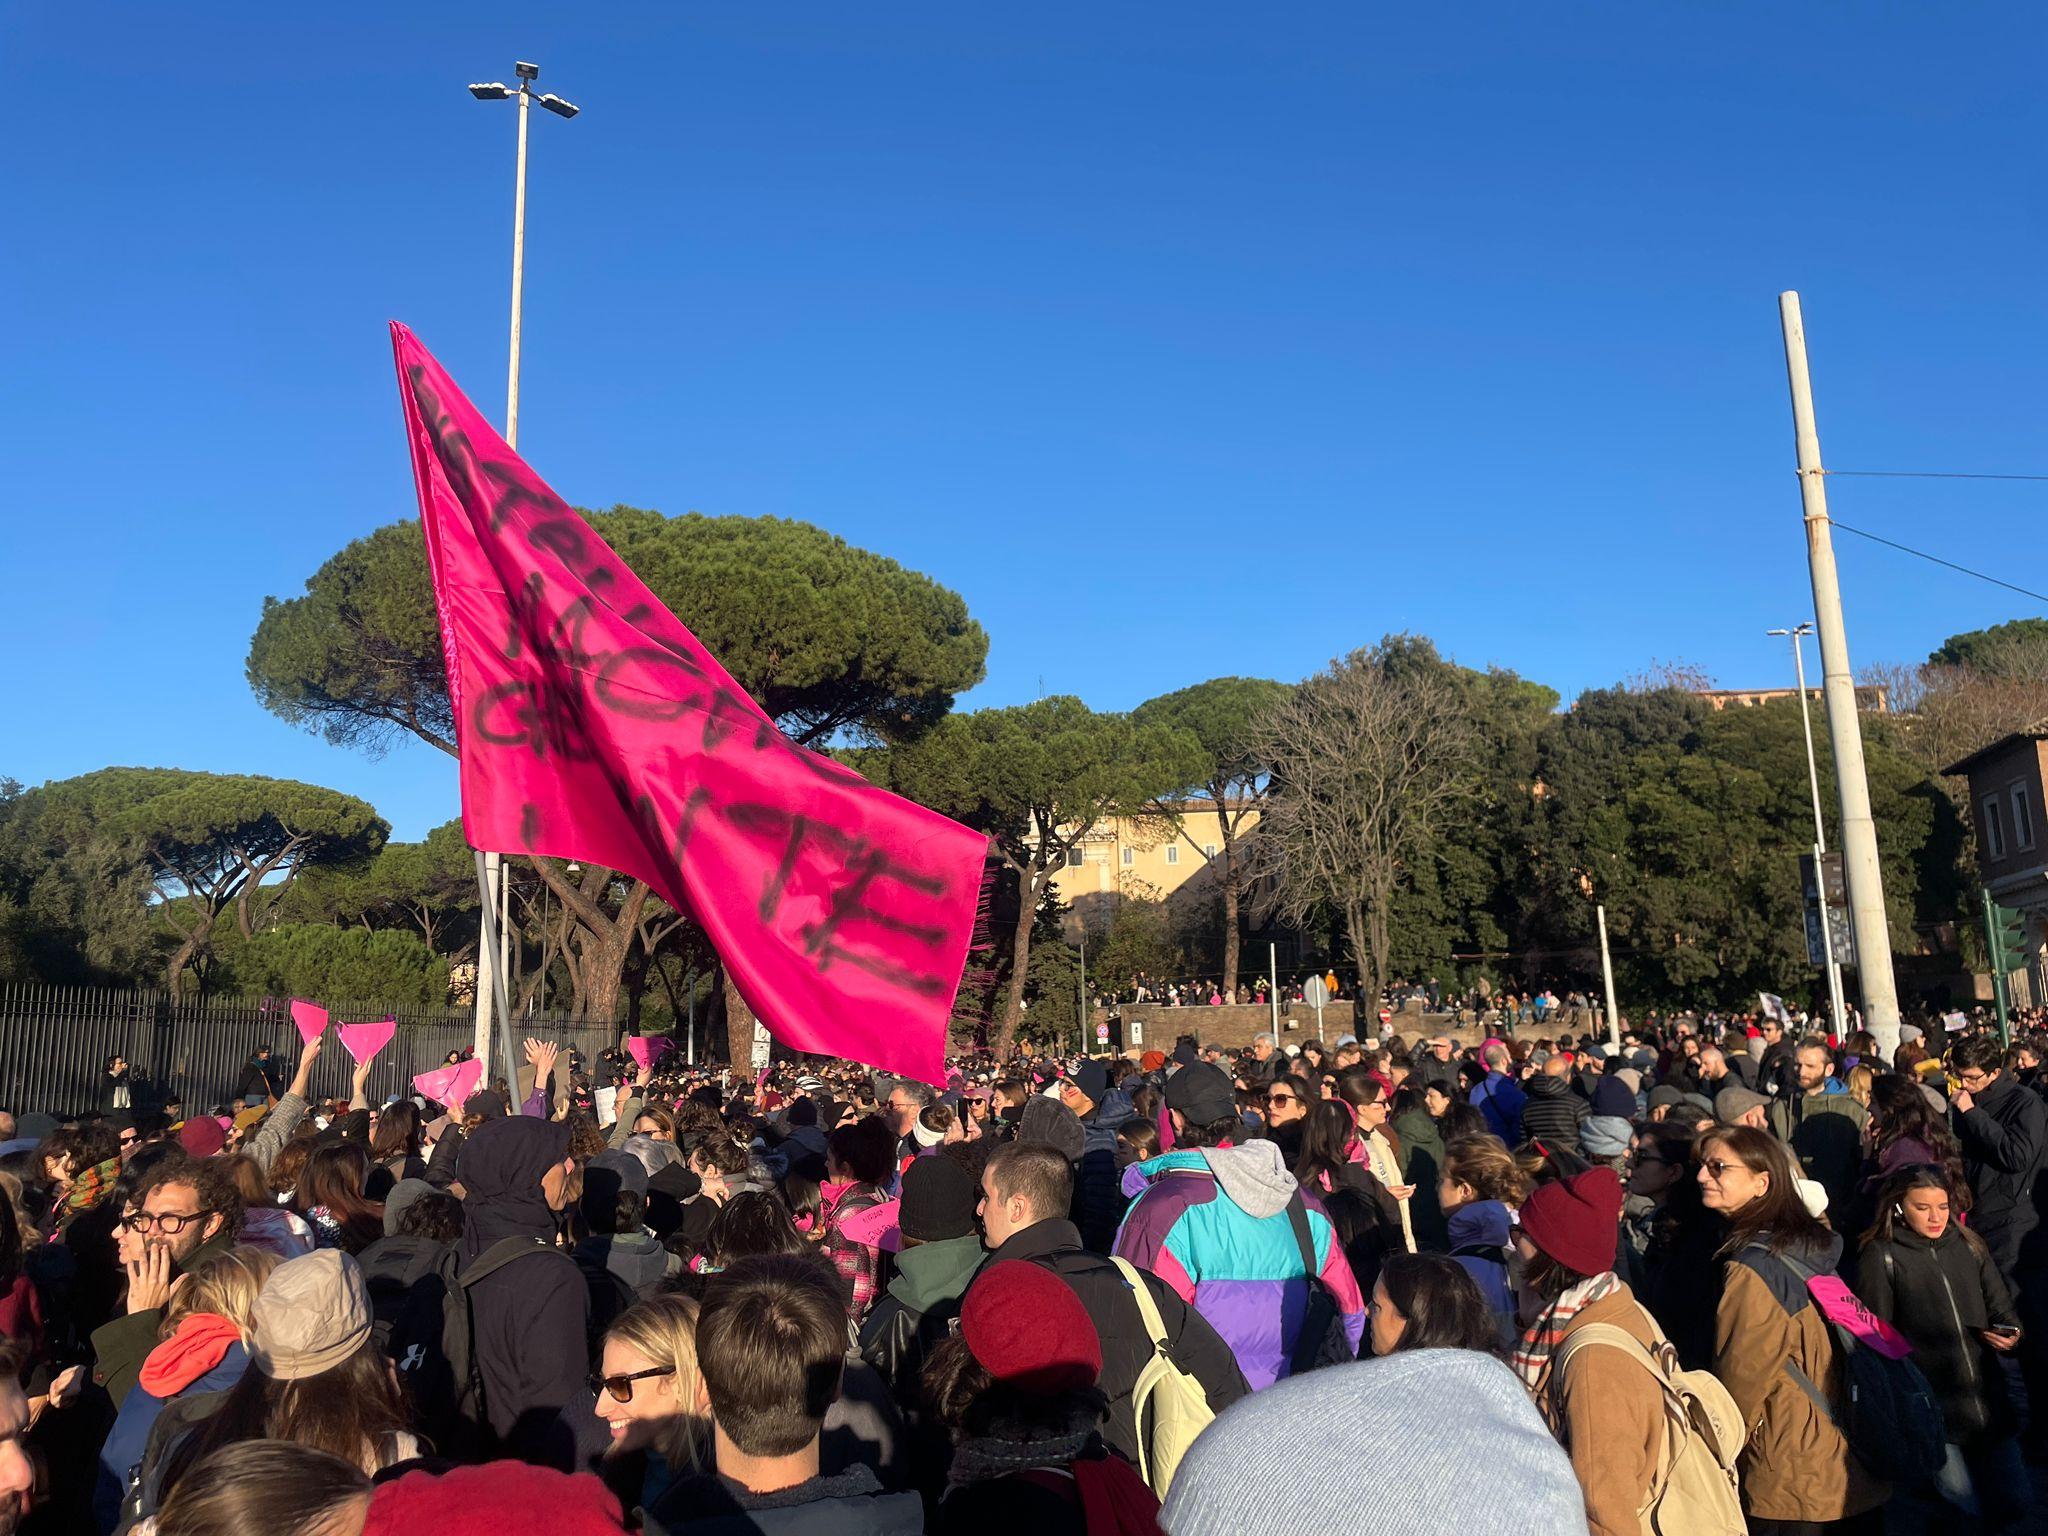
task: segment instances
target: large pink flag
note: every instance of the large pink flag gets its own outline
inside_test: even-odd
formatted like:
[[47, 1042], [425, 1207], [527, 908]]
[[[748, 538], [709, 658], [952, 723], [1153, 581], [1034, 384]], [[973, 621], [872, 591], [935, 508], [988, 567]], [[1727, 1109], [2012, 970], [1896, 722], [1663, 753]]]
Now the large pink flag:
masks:
[[637, 877], [702, 924], [747, 1001], [775, 1036], [796, 1049], [835, 1055], [936, 1083], [942, 1079], [947, 1023], [979, 897], [986, 839], [943, 816], [874, 787], [843, 765], [794, 745], [611, 549], [509, 449], [406, 327], [393, 323], [395, 354], [458, 735], [464, 835], [475, 848], [587, 860]]

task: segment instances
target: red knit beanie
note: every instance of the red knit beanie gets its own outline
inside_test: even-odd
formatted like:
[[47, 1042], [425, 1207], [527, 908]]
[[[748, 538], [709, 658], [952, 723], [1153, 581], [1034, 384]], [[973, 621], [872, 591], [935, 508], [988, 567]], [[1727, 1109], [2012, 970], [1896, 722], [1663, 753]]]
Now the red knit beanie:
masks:
[[1566, 1179], [1546, 1182], [1537, 1186], [1519, 1210], [1520, 1225], [1535, 1246], [1576, 1273], [1590, 1277], [1615, 1268], [1623, 1193], [1617, 1173], [1603, 1164]]
[[1095, 1326], [1073, 1290], [1053, 1273], [1032, 1263], [1014, 1260], [998, 1263], [979, 1275], [965, 1296], [961, 1314], [961, 1331], [972, 1354], [994, 1379], [1031, 1394], [1047, 1396], [1095, 1384], [1102, 1368], [1101, 1344]]
[[493, 1536], [622, 1536], [620, 1501], [592, 1474], [571, 1475], [515, 1461], [503, 1460], [480, 1466], [459, 1467], [439, 1476], [422, 1470], [408, 1473], [373, 1490], [363, 1536], [417, 1536], [424, 1532], [488, 1531]]

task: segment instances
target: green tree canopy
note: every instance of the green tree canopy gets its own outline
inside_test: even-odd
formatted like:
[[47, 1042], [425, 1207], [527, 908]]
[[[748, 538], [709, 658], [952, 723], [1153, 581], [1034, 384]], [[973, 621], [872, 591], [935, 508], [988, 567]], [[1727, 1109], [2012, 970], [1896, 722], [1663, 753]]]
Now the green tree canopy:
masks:
[[388, 842], [368, 860], [309, 868], [296, 882], [279, 913], [288, 920], [334, 922], [372, 929], [407, 928], [416, 931], [429, 948], [454, 959], [458, 942], [464, 948], [474, 939], [474, 924], [460, 921], [461, 914], [473, 914], [479, 902], [473, 854], [464, 840], [459, 820], [437, 826], [420, 842]]
[[[957, 594], [922, 575], [805, 523], [773, 518], [667, 516], [656, 511], [619, 506], [581, 514], [793, 738], [814, 745], [846, 732], [884, 741], [912, 735], [949, 711], [953, 696], [982, 679], [987, 638]], [[420, 525], [409, 519], [353, 542], [320, 567], [297, 598], [267, 598], [246, 662], [249, 682], [263, 706], [340, 744], [375, 746], [402, 730], [452, 753], [454, 740], [439, 633]]]
[[232, 979], [242, 988], [282, 996], [298, 996], [386, 1007], [442, 1007], [448, 1002], [448, 960], [433, 953], [417, 935], [393, 930], [371, 931], [318, 924], [285, 924], [256, 934], [235, 948], [231, 962]]
[[113, 845], [129, 850], [163, 899], [158, 911], [178, 928], [180, 941], [166, 965], [166, 981], [176, 990], [188, 969], [197, 967], [204, 983], [208, 942], [217, 919], [232, 908], [240, 934], [249, 937], [301, 870], [316, 863], [359, 861], [381, 848], [390, 830], [365, 801], [323, 787], [250, 775], [223, 775], [172, 769], [110, 768], [46, 786], [40, 792], [53, 814], [72, 824], [90, 824]]
[[149, 915], [153, 883], [136, 847], [109, 835], [97, 805], [45, 789], [27, 790], [10, 780], [0, 782], [0, 980], [103, 985], [128, 985], [155, 971], [165, 944]]
[[[1809, 996], [1822, 980], [1806, 963], [1798, 859], [1812, 848], [1814, 827], [1798, 701], [1714, 712], [1690, 694], [1663, 689], [1644, 694], [1592, 693], [1555, 722], [1542, 743], [1544, 793], [1532, 823], [1523, 939], [1536, 970], [1561, 961], [1580, 971], [1592, 968], [1593, 905], [1605, 903], [1619, 988], [1635, 999], [1665, 1004], [1739, 998], [1756, 990]], [[1911, 955], [1933, 924], [1955, 918], [1964, 894], [1956, 869], [1962, 826], [1942, 789], [1877, 732], [1865, 744], [1894, 951]], [[1818, 762], [1831, 846], [1838, 844], [1832, 768], [1824, 753]]]
[[1929, 665], [1937, 667], [1966, 667], [1995, 677], [2020, 669], [2037, 676], [2044, 659], [2048, 659], [2048, 619], [2025, 617], [1982, 629], [1950, 636], [1928, 658]]

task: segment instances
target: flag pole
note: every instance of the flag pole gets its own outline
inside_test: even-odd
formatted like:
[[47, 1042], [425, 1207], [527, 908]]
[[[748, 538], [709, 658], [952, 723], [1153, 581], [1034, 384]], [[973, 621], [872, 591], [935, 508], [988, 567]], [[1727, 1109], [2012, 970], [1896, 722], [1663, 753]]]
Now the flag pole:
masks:
[[[491, 901], [487, 873], [487, 858], [497, 857], [478, 851], [475, 855], [480, 891], [484, 898], [481, 908], [482, 920], [479, 949], [495, 954], [499, 944], [498, 920]], [[518, 1092], [517, 1066], [512, 1046], [513, 1029], [506, 989], [501, 986], [494, 990], [495, 1010], [502, 1040], [502, 1051], [508, 1088], [516, 1100]], [[489, 1015], [479, 1013], [477, 1058], [489, 1074]], [[479, 995], [482, 1002], [482, 971], [479, 972]]]

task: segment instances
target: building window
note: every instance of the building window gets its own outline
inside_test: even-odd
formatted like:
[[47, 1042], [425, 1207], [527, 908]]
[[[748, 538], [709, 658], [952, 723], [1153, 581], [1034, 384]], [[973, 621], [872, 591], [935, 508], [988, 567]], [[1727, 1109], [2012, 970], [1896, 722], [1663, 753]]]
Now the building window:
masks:
[[1219, 850], [1216, 844], [1210, 843], [1203, 845], [1203, 852], [1206, 860], [1213, 860], [1217, 857]]
[[1086, 861], [1085, 852], [1079, 848], [1069, 848], [1066, 853], [1065, 862], [1067, 868], [1078, 868], [1083, 867]]
[[2012, 815], [2012, 830], [2015, 849], [2032, 850], [2035, 845], [2035, 834], [2028, 786], [2023, 783], [2015, 783], [2009, 787]]
[[2005, 855], [2004, 831], [1997, 795], [1984, 796], [1982, 807], [1986, 857], [1992, 860], [2002, 859]]
[[1121, 851], [1121, 863], [1123, 867], [1131, 867], [1135, 861], [1135, 851], [1129, 847], [1123, 847]]
[[1169, 844], [1165, 850], [1165, 862], [1169, 865], [1177, 865], [1179, 861], [1179, 848], [1177, 844]]

